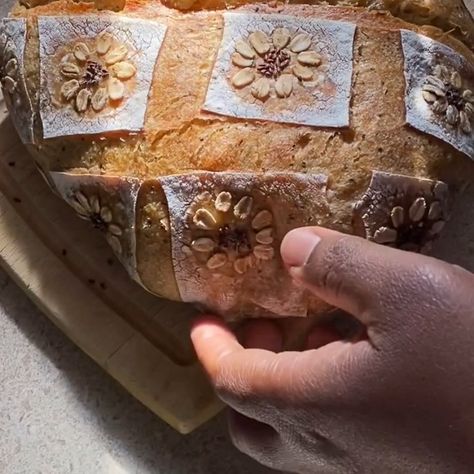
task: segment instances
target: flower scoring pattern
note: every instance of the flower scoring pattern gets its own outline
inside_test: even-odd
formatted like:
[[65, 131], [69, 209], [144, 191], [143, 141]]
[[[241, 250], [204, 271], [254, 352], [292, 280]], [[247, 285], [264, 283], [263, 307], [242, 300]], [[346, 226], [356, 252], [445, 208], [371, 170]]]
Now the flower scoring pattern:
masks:
[[265, 209], [256, 211], [252, 196], [245, 196], [235, 200], [231, 193], [222, 190], [215, 198], [211, 193], [206, 191], [200, 194], [186, 212], [189, 225], [193, 230], [193, 238], [190, 247], [200, 261], [205, 261], [207, 268], [212, 271], [217, 271], [230, 268], [238, 274], [243, 274], [255, 266], [260, 262], [274, 259], [273, 236], [273, 214]]
[[442, 214], [442, 207], [439, 201], [433, 201], [429, 206], [425, 197], [421, 196], [416, 198], [409, 204], [405, 206], [399, 204], [394, 206], [390, 211], [390, 215], [385, 224], [378, 228], [375, 232], [373, 240], [378, 243], [396, 247], [403, 250], [419, 252], [426, 252], [430, 250], [432, 241], [440, 234], [446, 223]]
[[40, 83], [38, 92], [40, 105], [39, 110], [42, 122], [43, 139], [77, 135], [93, 135], [111, 132], [141, 132], [144, 127], [147, 104], [157, 59], [167, 28], [159, 22], [118, 15], [85, 15], [55, 16], [38, 16]]
[[432, 244], [440, 235], [449, 217], [449, 191], [445, 183], [380, 172], [374, 172], [371, 183], [368, 190], [354, 208], [354, 222], [356, 232], [374, 242], [408, 251], [427, 253], [431, 250]]
[[299, 83], [305, 86], [315, 85], [315, 69], [321, 65], [322, 59], [320, 55], [312, 49], [312, 38], [308, 33], [300, 32], [292, 35], [288, 28], [280, 27], [274, 29], [270, 36], [262, 31], [253, 31], [246, 39], [240, 38], [235, 45], [235, 51], [231, 57], [232, 63], [240, 69], [231, 77], [231, 82], [234, 87], [240, 89], [251, 85], [251, 92], [254, 97], [262, 101], [271, 96], [275, 96], [279, 98], [285, 98], [290, 96]]
[[99, 197], [95, 195], [88, 197], [81, 191], [76, 191], [68, 201], [77, 213], [80, 218], [90, 221], [95, 228], [105, 233], [106, 239], [109, 244], [117, 255], [121, 255], [123, 250], [120, 238], [123, 234], [122, 228], [113, 221], [113, 215], [112, 210], [108, 206], [101, 204]]
[[474, 93], [468, 88], [464, 86], [464, 82], [458, 71], [451, 71], [445, 66], [437, 64], [433, 70], [433, 74], [428, 76], [422, 89], [422, 94], [424, 99], [430, 106], [433, 112], [444, 119], [448, 124], [458, 129], [465, 134], [472, 134], [472, 121], [474, 118]]
[[0, 38], [0, 56], [2, 60], [0, 63], [0, 78], [3, 90], [7, 94], [13, 99], [13, 97], [18, 88], [18, 78], [19, 74], [18, 61], [15, 55], [14, 47], [10, 39], [9, 39], [3, 34]]
[[12, 18], [6, 18], [0, 21], [0, 81], [2, 88], [5, 101], [9, 110], [10, 117], [23, 143], [30, 144], [35, 142], [34, 125], [35, 117], [35, 113], [29, 91], [26, 85], [24, 69], [25, 49], [27, 38], [27, 24], [26, 19]]
[[406, 123], [419, 131], [433, 136], [452, 146], [470, 158], [474, 157], [473, 111], [474, 99], [473, 95], [474, 89], [474, 65], [464, 56], [447, 45], [423, 35], [407, 30], [401, 29], [401, 36], [404, 59], [404, 74], [406, 82], [405, 99]]
[[265, 120], [274, 122], [326, 127], [345, 127], [349, 125], [349, 112], [352, 80], [355, 24], [345, 22], [295, 16], [246, 12], [225, 12], [224, 16], [224, 28], [219, 50], [217, 54], [203, 107], [205, 111], [246, 120]]
[[73, 45], [72, 50], [61, 59], [59, 69], [61, 80], [61, 99], [67, 103], [73, 103], [77, 112], [82, 114], [91, 109], [96, 113], [101, 112], [108, 105], [119, 103], [124, 99], [126, 92], [126, 85], [136, 74], [136, 67], [128, 58], [130, 53], [126, 45], [118, 42], [111, 34], [104, 32], [97, 37], [94, 43], [90, 44], [83, 42], [78, 42]]

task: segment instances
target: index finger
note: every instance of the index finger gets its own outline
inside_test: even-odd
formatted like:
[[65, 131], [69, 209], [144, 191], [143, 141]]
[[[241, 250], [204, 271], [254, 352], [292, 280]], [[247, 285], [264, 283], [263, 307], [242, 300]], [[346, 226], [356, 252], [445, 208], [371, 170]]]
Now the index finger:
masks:
[[271, 407], [277, 402], [295, 403], [310, 395], [313, 400], [320, 393], [327, 392], [337, 382], [334, 369], [339, 364], [348, 367], [359, 360], [359, 351], [355, 346], [341, 342], [334, 342], [320, 349], [302, 352], [284, 352], [276, 354], [270, 351], [255, 349], [244, 349], [238, 342], [235, 335], [227, 328], [223, 322], [215, 318], [206, 317], [194, 324], [191, 335], [197, 354], [221, 399], [237, 411], [260, 421], [267, 422], [275, 417]]

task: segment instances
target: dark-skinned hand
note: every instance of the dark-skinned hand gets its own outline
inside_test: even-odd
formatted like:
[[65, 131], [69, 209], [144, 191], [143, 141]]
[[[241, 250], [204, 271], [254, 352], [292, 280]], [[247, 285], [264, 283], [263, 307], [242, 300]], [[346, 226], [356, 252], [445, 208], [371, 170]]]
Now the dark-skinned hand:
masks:
[[236, 447], [265, 465], [284, 471], [299, 473], [434, 473], [453, 474], [474, 472], [474, 275], [458, 267], [427, 257], [383, 247], [358, 238], [319, 228], [305, 228], [291, 231], [282, 242], [281, 255], [294, 280], [304, 285], [318, 297], [352, 315], [365, 326], [365, 336], [356, 340], [339, 340], [328, 330], [316, 329], [308, 336], [306, 350], [299, 352], [282, 352], [282, 334], [271, 321], [249, 323], [243, 343], [218, 318], [204, 317], [193, 326], [192, 337], [197, 353], [219, 396], [230, 408], [230, 433]]

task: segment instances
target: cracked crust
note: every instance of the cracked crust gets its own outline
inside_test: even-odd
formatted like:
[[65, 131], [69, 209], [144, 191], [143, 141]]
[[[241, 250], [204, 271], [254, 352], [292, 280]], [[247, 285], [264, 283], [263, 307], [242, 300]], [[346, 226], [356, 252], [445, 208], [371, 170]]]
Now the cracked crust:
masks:
[[[173, 0], [164, 5], [156, 1], [128, 0], [124, 9], [113, 16], [111, 23], [124, 17], [158, 22], [167, 29], [153, 74], [148, 99], [143, 131], [132, 135], [119, 130], [93, 135], [77, 135], [43, 140], [42, 122], [35, 121], [35, 145], [28, 146], [44, 172], [85, 175], [133, 177], [141, 183], [135, 208], [136, 236], [136, 270], [141, 283], [152, 292], [173, 299], [182, 299], [175, 276], [172, 250], [173, 228], [166, 195], [159, 177], [201, 173], [294, 173], [326, 176], [329, 212], [319, 217], [318, 223], [344, 232], [352, 232], [353, 205], [367, 192], [373, 171], [444, 181], [455, 191], [474, 178], [474, 165], [467, 155], [448, 143], [407, 125], [405, 101], [405, 63], [400, 30], [422, 33], [444, 44], [473, 64], [473, 21], [461, 0], [435, 0], [314, 2], [310, 5], [292, 4], [232, 4], [236, 13], [279, 14], [311, 20], [343, 21], [356, 26], [353, 49], [349, 127], [327, 128], [237, 118], [206, 112], [203, 107], [223, 34], [224, 22], [222, 9], [225, 5], [218, 0]], [[19, 6], [14, 10], [15, 17], [26, 17], [29, 32], [25, 51], [25, 83], [35, 111], [39, 114], [40, 84], [38, 16], [98, 15], [93, 1], [79, 3], [63, 0], [53, 2], [28, 0], [31, 7]], [[251, 314], [258, 314], [258, 305], [243, 306]], [[318, 301], [308, 304], [310, 312], [322, 307]], [[299, 222], [304, 222], [304, 211], [300, 211]], [[265, 293], [266, 289], [262, 283], [258, 290]], [[177, 10], [192, 10], [186, 14]]]

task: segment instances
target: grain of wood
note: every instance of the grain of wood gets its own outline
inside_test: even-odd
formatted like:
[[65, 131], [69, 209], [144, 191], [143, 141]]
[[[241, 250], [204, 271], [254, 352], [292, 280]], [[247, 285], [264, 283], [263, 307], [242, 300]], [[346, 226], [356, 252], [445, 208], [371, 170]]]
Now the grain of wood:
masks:
[[165, 301], [151, 295], [132, 281], [121, 267], [100, 235], [84, 222], [79, 220], [64, 203], [51, 192], [35, 168], [33, 161], [19, 141], [6, 114], [3, 101], [0, 105], [0, 213], [0, 264], [24, 290], [52, 322], [131, 393], [151, 410], [181, 433], [188, 433], [215, 415], [221, 408], [194, 357], [189, 341], [189, 320], [195, 313], [191, 306]]

